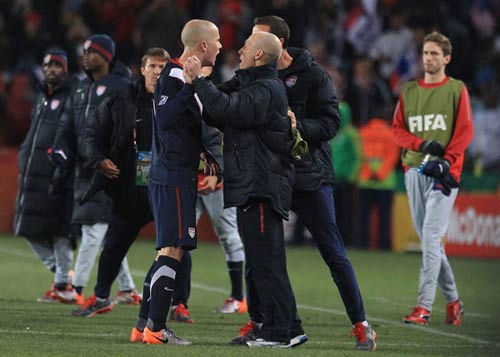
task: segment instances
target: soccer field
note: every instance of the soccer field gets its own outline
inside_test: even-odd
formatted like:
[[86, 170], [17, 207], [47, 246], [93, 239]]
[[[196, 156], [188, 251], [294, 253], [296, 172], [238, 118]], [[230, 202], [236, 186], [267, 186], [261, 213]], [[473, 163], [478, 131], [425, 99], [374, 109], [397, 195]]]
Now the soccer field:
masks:
[[[196, 323], [192, 325], [173, 323], [169, 325], [178, 335], [193, 340], [193, 346], [152, 346], [128, 343], [128, 338], [138, 312], [138, 306], [118, 306], [110, 313], [90, 318], [76, 318], [69, 315], [75, 306], [59, 304], [42, 304], [35, 302], [49, 287], [52, 275], [33, 254], [24, 239], [0, 236], [0, 356], [36, 355], [41, 356], [167, 355], [184, 356], [258, 356], [264, 355], [329, 356], [353, 356], [369, 352], [354, 351], [354, 339], [349, 336], [351, 328], [336, 288], [317, 250], [309, 247], [287, 249], [289, 273], [296, 296], [300, 316], [309, 339], [307, 343], [293, 350], [263, 349], [229, 346], [228, 342], [237, 335], [238, 329], [248, 321], [248, 315], [222, 315], [214, 312], [215, 307], [221, 304], [228, 294], [229, 284], [223, 253], [218, 245], [203, 243], [193, 253], [193, 281], [189, 309]], [[445, 303], [438, 290], [430, 325], [426, 327], [403, 325], [400, 320], [415, 305], [418, 273], [421, 259], [420, 254], [399, 254], [350, 250], [349, 254], [357, 275], [369, 321], [377, 333], [379, 349], [376, 354], [387, 356], [500, 356], [500, 261], [450, 258], [465, 309], [463, 325], [458, 327], [444, 325]], [[138, 241], [132, 247], [127, 257], [137, 286], [142, 288], [142, 280], [154, 256], [153, 241]], [[83, 291], [86, 296], [92, 293], [96, 275], [95, 269], [89, 286]]]

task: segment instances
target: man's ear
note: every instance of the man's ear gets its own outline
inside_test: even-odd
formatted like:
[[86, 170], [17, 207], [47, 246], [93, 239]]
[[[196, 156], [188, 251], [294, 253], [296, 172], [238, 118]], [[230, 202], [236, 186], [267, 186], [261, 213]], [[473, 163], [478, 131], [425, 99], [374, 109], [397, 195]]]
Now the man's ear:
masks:
[[203, 53], [204, 52], [206, 51], [208, 46], [207, 47], [207, 42], [205, 41], [200, 41], [199, 44], [200, 49]]
[[254, 58], [256, 61], [259, 60], [263, 60], [265, 56], [265, 52], [261, 49], [258, 49], [255, 53]]

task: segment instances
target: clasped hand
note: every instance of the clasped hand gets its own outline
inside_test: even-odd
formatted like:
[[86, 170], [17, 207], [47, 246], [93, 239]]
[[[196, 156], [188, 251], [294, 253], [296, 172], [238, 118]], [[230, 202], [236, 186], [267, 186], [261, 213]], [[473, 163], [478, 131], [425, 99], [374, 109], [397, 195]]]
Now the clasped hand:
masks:
[[184, 78], [186, 83], [191, 84], [201, 72], [201, 62], [197, 56], [190, 56], [186, 61], [184, 64], [183, 72]]

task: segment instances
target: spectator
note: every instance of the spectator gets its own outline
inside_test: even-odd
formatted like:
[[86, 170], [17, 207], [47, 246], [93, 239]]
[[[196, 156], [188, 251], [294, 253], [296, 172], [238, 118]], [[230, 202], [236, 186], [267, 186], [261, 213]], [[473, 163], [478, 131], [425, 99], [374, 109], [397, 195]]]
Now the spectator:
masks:
[[392, 108], [392, 98], [386, 84], [377, 75], [373, 67], [373, 61], [367, 57], [359, 57], [354, 61], [353, 72], [353, 76], [347, 86], [344, 99], [349, 103], [352, 113], [353, 124], [358, 127], [365, 125], [372, 117], [388, 117]]

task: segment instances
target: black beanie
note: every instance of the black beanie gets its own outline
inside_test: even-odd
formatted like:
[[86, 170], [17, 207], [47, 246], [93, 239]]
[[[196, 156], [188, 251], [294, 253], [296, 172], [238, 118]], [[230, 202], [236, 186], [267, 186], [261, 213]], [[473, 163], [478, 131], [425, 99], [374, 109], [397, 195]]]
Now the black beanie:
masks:
[[65, 51], [61, 49], [50, 49], [45, 52], [43, 60], [43, 65], [47, 65], [52, 61], [58, 62], [58, 63], [62, 65], [63, 69], [66, 74], [68, 69], [67, 55]]
[[85, 42], [83, 46], [84, 50], [91, 48], [102, 56], [109, 62], [112, 60], [115, 54], [115, 44], [113, 40], [107, 35], [103, 34], [96, 34], [98, 35], [93, 35], [88, 38]]

